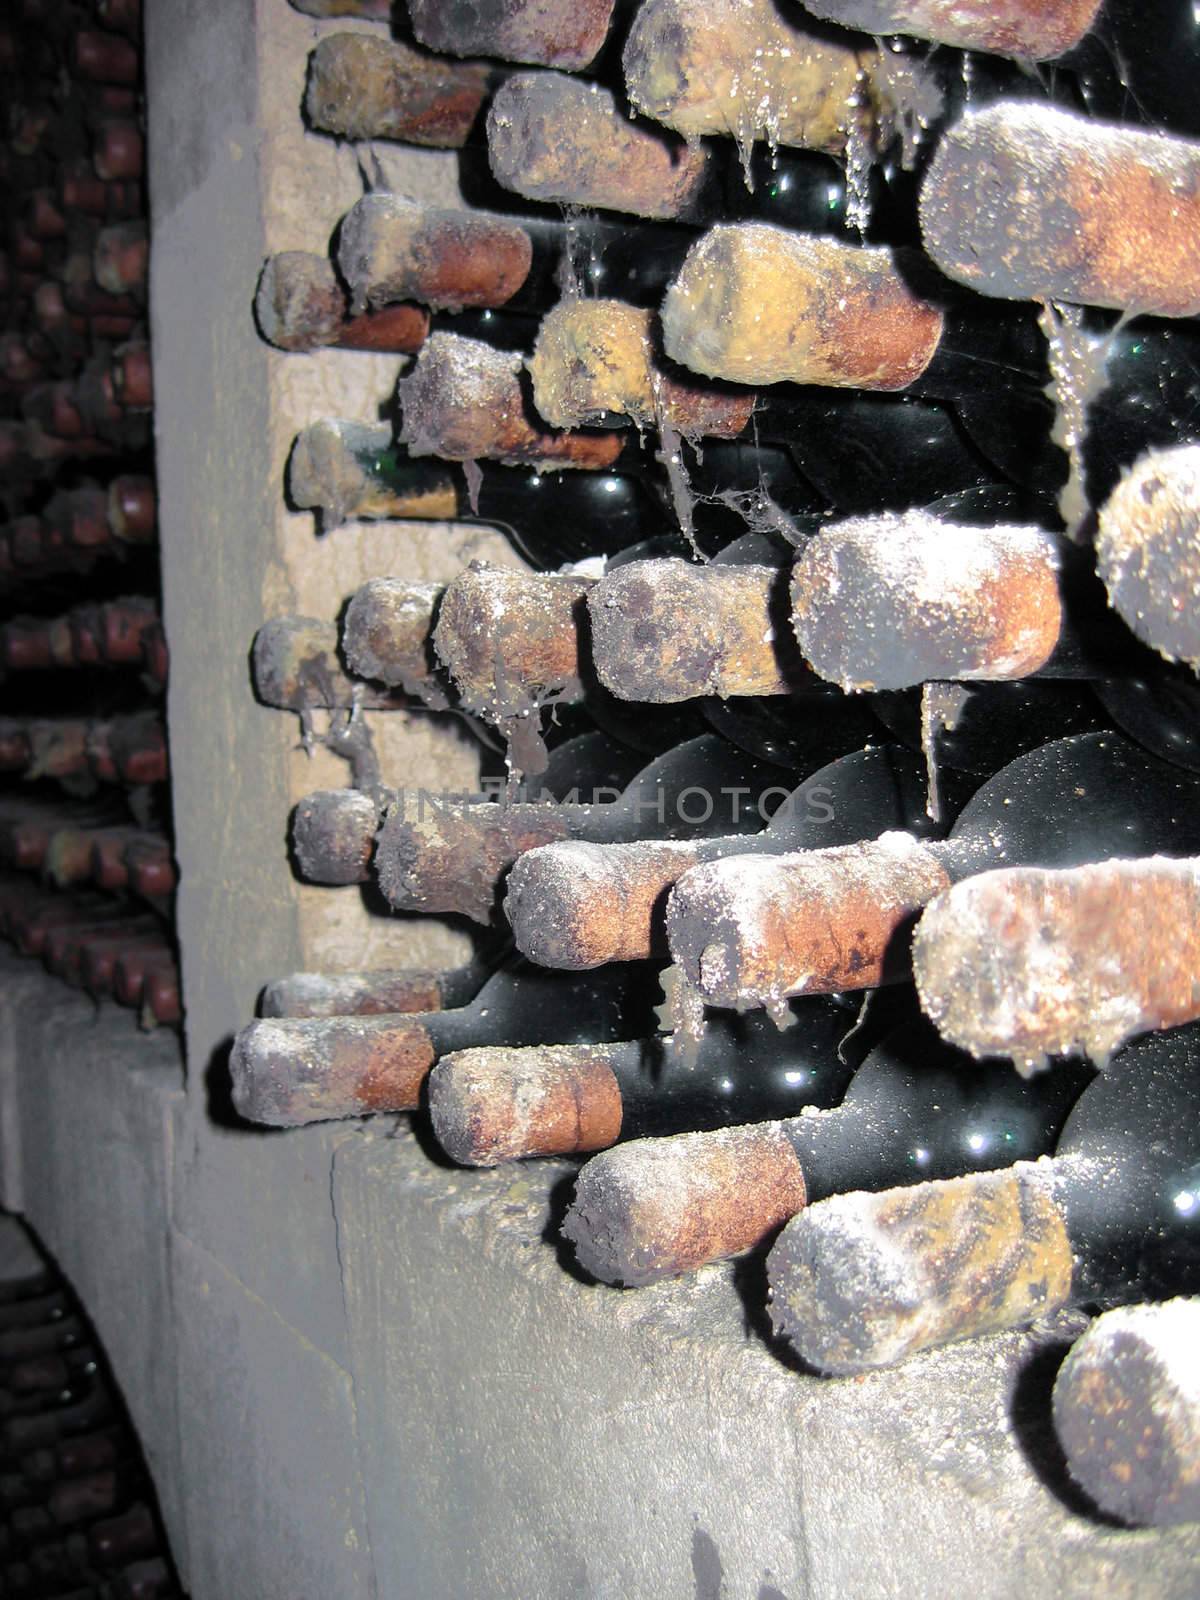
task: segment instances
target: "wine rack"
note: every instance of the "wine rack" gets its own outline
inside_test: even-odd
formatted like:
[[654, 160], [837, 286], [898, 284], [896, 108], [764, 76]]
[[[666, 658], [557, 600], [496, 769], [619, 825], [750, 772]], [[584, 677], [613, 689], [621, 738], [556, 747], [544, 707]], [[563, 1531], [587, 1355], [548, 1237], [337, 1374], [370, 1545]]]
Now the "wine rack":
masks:
[[135, 1010], [144, 1026], [177, 1026], [182, 1015], [171, 911], [174, 888], [164, 706], [168, 661], [161, 619], [152, 441], [153, 389], [146, 307], [148, 229], [138, 7], [15, 6], [8, 22], [5, 271], [5, 523], [0, 541], [4, 596], [0, 649], [5, 677], [3, 791], [4, 937], [64, 981]]

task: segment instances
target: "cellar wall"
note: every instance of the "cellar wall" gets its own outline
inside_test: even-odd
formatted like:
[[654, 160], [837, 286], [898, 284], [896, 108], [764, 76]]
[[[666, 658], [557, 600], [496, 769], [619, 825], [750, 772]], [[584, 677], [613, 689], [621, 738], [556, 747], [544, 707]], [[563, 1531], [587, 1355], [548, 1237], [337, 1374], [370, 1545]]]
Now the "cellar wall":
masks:
[[[291, 610], [327, 618], [372, 573], [447, 576], [474, 554], [515, 561], [500, 537], [479, 529], [364, 525], [321, 538], [283, 503], [284, 462], [295, 430], [320, 415], [372, 416], [397, 371], [394, 359], [346, 355], [280, 356], [255, 337], [249, 304], [267, 250], [326, 247], [330, 223], [362, 190], [355, 155], [305, 132], [297, 110], [306, 54], [321, 30], [280, 0], [150, 0], [146, 35], [153, 223], [152, 308], [165, 617], [173, 657], [169, 700], [185, 1021], [186, 1086], [169, 1040], [138, 1040], [131, 1018], [95, 1009], [9, 962], [0, 989], [0, 1137], [5, 1205], [23, 1211], [75, 1281], [106, 1343], [154, 1467], [176, 1556], [194, 1600], [458, 1600], [462, 1597], [759, 1600], [1092, 1596], [1194, 1596], [1200, 1532], [1123, 1535], [1076, 1514], [1035, 1440], [1063, 1327], [928, 1354], [898, 1373], [828, 1384], [788, 1370], [765, 1347], [736, 1266], [630, 1296], [577, 1281], [542, 1235], [570, 1177], [566, 1165], [466, 1174], [435, 1164], [407, 1128], [341, 1124], [277, 1134], [237, 1126], [227, 1109], [226, 1053], [265, 980], [298, 967], [460, 961], [467, 945], [452, 929], [368, 918], [357, 890], [301, 889], [287, 864], [285, 816], [301, 792], [344, 780], [345, 767], [327, 752], [304, 753], [297, 719], [254, 704], [248, 647], [263, 618]], [[469, 746], [429, 720], [373, 716], [386, 779], [463, 786], [474, 774]], [[439, 154], [380, 152], [386, 179], [423, 199], [453, 193], [452, 159]]]

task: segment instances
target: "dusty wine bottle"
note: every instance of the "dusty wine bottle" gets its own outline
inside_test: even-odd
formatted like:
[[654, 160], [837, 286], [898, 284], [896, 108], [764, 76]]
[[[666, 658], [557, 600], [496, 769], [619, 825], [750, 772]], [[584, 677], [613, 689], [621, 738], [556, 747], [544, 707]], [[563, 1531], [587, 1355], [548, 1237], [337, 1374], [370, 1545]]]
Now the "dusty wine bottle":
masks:
[[581, 1170], [563, 1229], [584, 1269], [603, 1281], [636, 1288], [752, 1248], [811, 1203], [850, 1187], [920, 1183], [930, 1175], [988, 1171], [1049, 1150], [1087, 1075], [1077, 1068], [1072, 1080], [1025, 1082], [998, 1066], [972, 1067], [965, 1077], [963, 1057], [939, 1041], [927, 1024], [915, 1023], [892, 1032], [853, 1075], [840, 1106], [827, 1110], [717, 1131], [630, 1142], [590, 1159]]
[[409, 354], [420, 348], [428, 332], [429, 315], [421, 306], [391, 303], [381, 310], [357, 315], [350, 311], [346, 293], [328, 257], [292, 249], [272, 255], [266, 259], [255, 291], [254, 310], [257, 327], [268, 343], [288, 352], [307, 352], [328, 347]]
[[310, 55], [305, 110], [314, 129], [350, 140], [386, 138], [445, 149], [458, 148], [465, 142], [489, 94], [504, 75], [503, 69], [481, 61], [459, 61], [423, 54], [402, 43], [365, 33], [338, 33], [322, 39]]
[[595, 787], [588, 802], [585, 773], [576, 789], [586, 797], [577, 803], [455, 806], [397, 806], [390, 810], [376, 839], [375, 868], [381, 890], [393, 909], [429, 912], [455, 911], [485, 922], [495, 911], [496, 897], [508, 869], [527, 852], [555, 840], [610, 841], [636, 838], [661, 840], [654, 860], [689, 858], [689, 847], [667, 841], [758, 830], [763, 820], [759, 797], [785, 793], [780, 769], [758, 761], [715, 734], [706, 734], [683, 744], [643, 767], [621, 792], [601, 801]]
[[1200, 1496], [1196, 1442], [1200, 1429], [1200, 1400], [1196, 1395], [1194, 1355], [1200, 1335], [1200, 1300], [1193, 1297], [1117, 1308], [1106, 1312], [1076, 1341], [1056, 1377], [1053, 1395], [1054, 1424], [1072, 1477], [1102, 1510], [1130, 1524], [1160, 1527], [1200, 1521]]
[[804, 1106], [829, 1106], [840, 1098], [852, 1069], [839, 1058], [839, 1046], [853, 1019], [841, 1004], [803, 1002], [792, 1008], [793, 1024], [782, 1033], [762, 1017], [730, 1018], [705, 1038], [695, 1062], [681, 1064], [661, 1037], [625, 1043], [469, 1049], [443, 1056], [429, 1078], [429, 1105], [435, 1133], [445, 1152], [462, 1165], [490, 1166], [525, 1157], [591, 1152], [623, 1141], [719, 1127], [789, 1114]]
[[891, 833], [851, 847], [763, 859], [735, 858], [696, 867], [677, 882], [667, 906], [670, 954], [706, 1004], [738, 1007], [775, 1004], [792, 994], [869, 987], [907, 970], [907, 931], [916, 913], [953, 882], [996, 867], [1013, 865], [1074, 866], [1104, 860], [1113, 854], [1194, 854], [1200, 826], [1194, 778], [1153, 759], [1117, 735], [1098, 733], [1060, 739], [1019, 758], [983, 785], [963, 809], [945, 841], [920, 843], [905, 833]]
[[704, 134], [732, 135], [746, 148], [760, 137], [781, 144], [842, 152], [851, 138], [870, 147], [876, 96], [869, 79], [876, 52], [787, 24], [767, 0], [644, 0], [634, 19], [623, 50], [626, 86], [632, 107], [694, 141]]
[[941, 0], [815, 0], [808, 8], [816, 17], [873, 35], [909, 34], [964, 50], [994, 52], [1028, 62], [1051, 59], [1071, 50], [1087, 34], [1100, 8], [1098, 0], [1053, 0], [1048, 4], [1031, 4], [1029, 0], [1010, 0], [948, 4]]
[[1028, 1072], [1053, 1055], [1082, 1053], [1105, 1065], [1113, 1050], [1135, 1034], [1192, 1021], [1200, 1014], [1200, 860], [1139, 857], [1056, 870], [1017, 868], [988, 872], [950, 887], [924, 910], [913, 939], [913, 971], [923, 1007], [945, 1037], [977, 1056], [1008, 1055]]
[[1069, 1305], [1110, 1305], [1195, 1291], [1200, 1284], [1194, 1183], [1199, 1153], [1194, 1106], [1200, 1079], [1200, 1032], [1193, 1026], [1137, 1039], [1086, 1089], [1064, 1125], [1053, 1158], [1019, 1163], [1008, 1171], [953, 1178], [903, 1190], [845, 1193], [822, 1201], [787, 1225], [768, 1261], [774, 1326], [807, 1361], [827, 1372], [850, 1373], [893, 1364], [935, 1344], [1021, 1325]]
[[1200, 273], [1193, 246], [1200, 210], [1195, 194], [1200, 146], [1172, 136], [1111, 125], [1045, 105], [1010, 101], [965, 114], [941, 139], [922, 186], [920, 212], [925, 247], [943, 272], [978, 292], [1002, 298], [1056, 300], [1166, 316], [1193, 317], [1200, 308]]
[[641, 1037], [653, 1030], [653, 985], [636, 969], [615, 967], [581, 978], [560, 976], [521, 966], [494, 974], [467, 1007], [433, 1013], [255, 1021], [238, 1033], [230, 1060], [234, 1105], [245, 1118], [275, 1126], [297, 1126], [309, 1122], [417, 1109], [429, 1071], [442, 1053], [484, 1045], [548, 1043], [596, 1043], [623, 1037]]
[[[504, 909], [520, 952], [540, 965], [577, 971], [614, 960], [646, 959], [665, 952], [664, 898], [683, 873], [704, 862], [744, 854], [783, 854], [809, 848], [833, 848], [900, 827], [929, 832], [921, 767], [916, 757], [897, 747], [881, 745], [847, 754], [813, 772], [801, 785], [782, 798], [769, 823], [761, 831], [711, 836], [706, 829], [696, 839], [656, 838], [654, 829], [639, 828], [637, 838], [621, 844], [588, 830], [567, 841], [542, 844], [518, 857], [509, 876]], [[784, 795], [779, 783], [749, 806], [756, 823], [766, 806]], [[695, 784], [696, 795], [709, 796], [713, 780]]]
[[[390, 428], [341, 419], [321, 419], [297, 436], [289, 465], [289, 488], [296, 505], [317, 511], [326, 531], [349, 519], [477, 520], [502, 527], [512, 542], [536, 566], [554, 569], [573, 561], [621, 552], [663, 533], [668, 513], [667, 485], [626, 451], [619, 471], [557, 471], [542, 467], [508, 468], [489, 461], [469, 461], [461, 475], [449, 463], [411, 458], [393, 442]], [[715, 442], [704, 445], [704, 471], [719, 480], [744, 486], [732, 494], [750, 516], [776, 505], [805, 512], [820, 503], [783, 451]], [[704, 546], [713, 537], [722, 543], [745, 527], [741, 517], [716, 493], [696, 504], [692, 535]]]
[[336, 972], [299, 972], [267, 984], [260, 999], [259, 1014], [263, 1017], [308, 1017], [425, 1012], [460, 1007], [474, 998], [489, 972], [484, 962], [475, 962], [457, 969], [441, 971], [410, 968]]
[[[527, 367], [538, 412], [554, 427], [612, 426], [632, 421], [640, 428], [657, 427], [668, 440], [735, 433], [739, 406], [745, 420], [740, 435], [779, 443], [828, 505], [847, 515], [859, 509], [875, 512], [927, 503], [947, 494], [987, 486], [995, 477], [992, 442], [1017, 403], [1008, 398], [989, 412], [990, 434], [981, 440], [948, 402], [868, 390], [805, 386], [774, 387], [761, 394], [690, 380], [661, 354], [657, 318], [645, 309], [612, 298], [565, 298], [542, 319]], [[1019, 400], [1021, 417], [1039, 414], [1048, 439], [1051, 415], [1046, 398], [1032, 391]], [[728, 485], [699, 488], [690, 458], [685, 469], [698, 498], [727, 490]], [[1053, 481], [1054, 462], [1045, 464], [1044, 476]]]
[[468, 7], [447, 7], [438, 0], [409, 0], [409, 16], [415, 38], [427, 48], [456, 55], [479, 55], [572, 71], [584, 69], [594, 60], [604, 44], [613, 15], [615, 0], [476, 0]]
[[1096, 561], [1113, 605], [1137, 635], [1171, 662], [1181, 660], [1200, 671], [1200, 556], [1200, 445], [1182, 445], [1173, 449], [1148, 452], [1136, 462], [1100, 509], [1096, 548]]

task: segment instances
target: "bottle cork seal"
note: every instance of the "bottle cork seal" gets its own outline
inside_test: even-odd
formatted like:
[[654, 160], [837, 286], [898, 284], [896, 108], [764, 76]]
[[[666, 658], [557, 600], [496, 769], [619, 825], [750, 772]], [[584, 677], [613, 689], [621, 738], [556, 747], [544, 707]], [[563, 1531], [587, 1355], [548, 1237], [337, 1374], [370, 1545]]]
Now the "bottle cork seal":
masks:
[[292, 841], [301, 875], [305, 881], [334, 885], [345, 885], [367, 881], [378, 816], [376, 804], [370, 796], [357, 789], [312, 791], [298, 803], [293, 816]]
[[97, 176], [107, 180], [136, 179], [142, 176], [144, 165], [144, 141], [140, 130], [132, 123], [110, 121], [100, 127], [93, 146], [93, 162]]
[[566, 298], [542, 319], [531, 358], [525, 363], [532, 379], [534, 402], [540, 415], [554, 427], [576, 427], [602, 422], [611, 415], [624, 415], [640, 426], [659, 426], [664, 420], [683, 436], [734, 439], [745, 429], [753, 412], [755, 395], [728, 392], [682, 379], [666, 370], [658, 354], [657, 318], [649, 311], [612, 299]]
[[1171, 661], [1182, 661], [1200, 672], [1200, 445], [1190, 444], [1171, 449], [1148, 451], [1126, 472], [1101, 509], [1095, 545], [1098, 569], [1112, 604], [1137, 637]]
[[412, 1013], [441, 1010], [444, 1001], [438, 973], [419, 969], [383, 969], [335, 973], [297, 972], [271, 982], [264, 989], [259, 1008], [261, 1017], [323, 1017], [393, 1013]]
[[392, 0], [290, 0], [294, 9], [306, 15], [326, 20], [349, 17], [386, 23], [391, 21]]
[[144, 287], [147, 272], [149, 245], [148, 231], [144, 219], [114, 224], [102, 229], [97, 237], [93, 258], [93, 272], [96, 282], [102, 290], [116, 297], [139, 291]]
[[349, 17], [386, 23], [391, 21], [392, 0], [290, 0], [294, 9], [306, 15], [326, 20]]
[[457, 462], [484, 459], [551, 470], [567, 468], [598, 470], [610, 466], [622, 449], [620, 434], [555, 432], [530, 421], [521, 384], [522, 357], [479, 340], [439, 331], [428, 338], [412, 367], [397, 383], [396, 393], [403, 412], [399, 438], [413, 457], [432, 455]]
[[1007, 1055], [1028, 1071], [1056, 1054], [1086, 1054], [1103, 1065], [1118, 1046], [1137, 1033], [1179, 1025], [1200, 1016], [1200, 863], [1153, 857], [1054, 870], [1014, 868], [984, 872], [955, 885], [926, 908], [913, 943], [913, 970], [923, 1007], [946, 1039], [977, 1056]]
[[851, 245], [831, 238], [805, 235], [764, 223], [735, 223], [712, 226], [688, 253], [665, 297], [661, 314], [664, 349], [670, 358], [706, 376], [751, 384], [795, 383], [885, 391], [902, 390], [920, 376], [935, 354], [944, 327], [941, 311], [914, 295], [897, 268], [889, 248]]
[[806, 1187], [798, 1159], [779, 1122], [758, 1125], [632, 1141], [592, 1157], [581, 1170], [562, 1232], [574, 1245], [579, 1264], [600, 1281], [637, 1288], [751, 1249], [806, 1204]]
[[270, 619], [256, 632], [251, 654], [252, 673], [256, 694], [264, 704], [283, 709], [302, 709], [306, 707], [350, 705], [354, 698], [355, 684], [342, 669], [337, 654], [338, 636], [335, 624], [312, 618], [290, 616]]
[[661, 221], [685, 216], [697, 197], [707, 172], [708, 154], [699, 144], [687, 145], [660, 132], [633, 124], [619, 112], [612, 93], [597, 83], [586, 83], [553, 73], [516, 73], [497, 89], [486, 117], [489, 157], [493, 174], [499, 183], [531, 200], [611, 209]]
[[435, 615], [446, 585], [390, 578], [375, 578], [360, 586], [353, 594], [343, 617], [342, 645], [350, 670], [360, 677], [403, 689], [433, 709], [447, 709], [451, 699], [437, 679], [432, 642]]
[[152, 543], [157, 536], [155, 487], [152, 479], [131, 475], [123, 475], [111, 480], [105, 507], [106, 522], [114, 537], [128, 543]]
[[[88, 724], [77, 719], [63, 720], [37, 719], [26, 724], [30, 752], [26, 775], [31, 780], [42, 777], [61, 778], [73, 776], [89, 769]], [[105, 773], [97, 772], [102, 781], [110, 781]]]
[[1200, 225], [1200, 145], [1164, 134], [1107, 124], [1043, 104], [1018, 100], [968, 112], [941, 137], [922, 186], [919, 209], [924, 246], [945, 274], [982, 294], [1003, 298], [1057, 300], [1165, 316], [1193, 317], [1200, 309], [1200, 262], [1194, 244]]
[[432, 1042], [418, 1019], [383, 1016], [257, 1020], [237, 1034], [230, 1059], [234, 1106], [245, 1119], [273, 1126], [299, 1126], [310, 1122], [416, 1109], [422, 1086], [436, 1057]]
[[1119, 1307], [1100, 1316], [1074, 1345], [1058, 1373], [1053, 1394], [1053, 1420], [1073, 1478], [1100, 1509], [1133, 1525], [1161, 1527], [1200, 1521], [1200, 1386], [1195, 1355], [1200, 1345], [1200, 1299], [1182, 1298], [1163, 1303]]
[[816, 17], [878, 37], [901, 33], [967, 50], [1004, 55], [1023, 61], [1049, 60], [1070, 50], [1090, 30], [1101, 0], [943, 0], [812, 0], [807, 9]]
[[801, 651], [817, 673], [847, 690], [894, 690], [942, 680], [1011, 680], [1025, 677], [1045, 664], [1058, 643], [1062, 622], [1055, 546], [1038, 528], [1005, 525], [973, 527], [944, 524], [920, 510], [854, 519], [824, 528], [808, 542], [795, 563], [791, 588], [794, 628]]
[[518, 950], [538, 965], [565, 970], [586, 970], [611, 962], [649, 959], [665, 950], [664, 908], [666, 894], [681, 874], [702, 859], [701, 845], [677, 841], [604, 844], [567, 840], [531, 849], [517, 858], [508, 876], [504, 907]]
[[525, 228], [511, 219], [479, 213], [423, 206], [395, 193], [375, 192], [364, 196], [343, 218], [339, 229], [338, 266], [351, 291], [351, 309], [356, 313], [411, 299], [434, 310], [457, 311], [465, 307], [502, 307], [525, 282], [532, 263], [532, 242]]
[[484, 1167], [528, 1157], [587, 1152], [607, 1148], [619, 1139], [622, 1119], [622, 1095], [609, 1061], [623, 1046], [564, 1045], [517, 1048], [479, 1047], [445, 1055], [436, 1065], [429, 1079], [429, 1106], [436, 1137], [447, 1154], [462, 1165]]
[[409, 0], [409, 15], [415, 38], [429, 49], [451, 54], [494, 56], [504, 60], [573, 71], [587, 67], [603, 45], [611, 21], [614, 0], [473, 0], [469, 6], [447, 6], [443, 0]]
[[336, 527], [348, 519], [409, 518], [424, 520], [454, 519], [458, 511], [458, 497], [449, 472], [425, 466], [413, 467], [389, 461], [393, 443], [389, 427], [327, 417], [299, 432], [289, 460], [288, 485], [292, 498], [300, 508], [318, 510], [326, 528]]
[[582, 695], [580, 625], [585, 598], [594, 580], [563, 574], [532, 573], [474, 561], [445, 588], [433, 636], [436, 654], [454, 681], [464, 705], [495, 723], [526, 714], [547, 701], [575, 701]]
[[443, 149], [458, 149], [466, 142], [493, 81], [493, 69], [483, 62], [454, 62], [424, 55], [398, 42], [364, 33], [341, 33], [323, 38], [310, 55], [305, 107], [311, 125], [319, 131], [350, 140], [390, 139]]
[[865, 118], [858, 104], [871, 93], [862, 80], [875, 55], [785, 24], [771, 0], [644, 0], [635, 14], [623, 55], [626, 85], [632, 107], [695, 141], [703, 135], [732, 135], [746, 148], [757, 139], [836, 153], [845, 150], [850, 121]]
[[[677, 558], [631, 562], [605, 576], [588, 596], [595, 670], [603, 685], [622, 700], [673, 703], [714, 694], [720, 696], [787, 694], [797, 681], [796, 664], [778, 649], [789, 642], [774, 626], [775, 597], [786, 576], [770, 566], [701, 566]], [[680, 617], [688, 618], [688, 627], [680, 628]]]
[[1025, 1162], [1013, 1168], [874, 1193], [851, 1192], [820, 1201], [787, 1225], [768, 1256], [772, 1324], [806, 1362], [830, 1374], [849, 1375], [898, 1363], [928, 1348], [962, 1338], [1019, 1327], [1061, 1307], [1071, 1294], [1072, 1250], [1045, 1169]]
[[276, 253], [266, 259], [255, 292], [254, 307], [256, 322], [262, 337], [275, 347], [292, 352], [308, 352], [335, 343], [346, 318], [346, 296], [329, 259], [311, 252], [295, 250]]
[[126, 345], [117, 352], [112, 371], [112, 384], [119, 405], [126, 411], [144, 411], [153, 409], [153, 372], [148, 343], [134, 342]]
[[424, 810], [419, 796], [412, 816], [397, 807], [389, 813], [379, 833], [375, 854], [375, 870], [381, 891], [393, 910], [428, 913], [458, 913], [484, 925], [493, 919], [503, 875], [524, 851], [567, 836], [568, 826], [558, 807], [542, 805], [459, 804], [434, 800]]
[[680, 878], [667, 901], [667, 929], [671, 957], [704, 1002], [719, 1007], [779, 1009], [789, 996], [873, 988], [904, 970], [904, 935], [916, 912], [950, 882], [932, 851], [905, 833], [889, 832], [870, 842], [769, 857], [735, 856], [697, 866]]

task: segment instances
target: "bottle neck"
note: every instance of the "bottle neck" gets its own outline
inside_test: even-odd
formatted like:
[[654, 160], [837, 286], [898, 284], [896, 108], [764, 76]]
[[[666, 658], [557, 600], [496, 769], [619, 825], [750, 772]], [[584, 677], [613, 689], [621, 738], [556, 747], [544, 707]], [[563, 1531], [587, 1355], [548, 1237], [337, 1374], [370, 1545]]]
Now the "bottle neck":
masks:
[[1049, 1152], [1089, 1073], [1085, 1067], [1066, 1067], [1030, 1080], [1021, 1079], [1007, 1063], [979, 1063], [942, 1042], [929, 1024], [919, 1023], [900, 1030], [868, 1058], [851, 1083], [841, 1107], [790, 1121], [786, 1131], [801, 1161], [811, 1200], [860, 1189], [876, 1190], [1004, 1167]]
[[1195, 1114], [1200, 1087], [1200, 1027], [1191, 1025], [1164, 1033], [1145, 1035], [1126, 1047], [1080, 1101], [1063, 1132], [1054, 1169], [1055, 1196], [1064, 1218], [1076, 1264], [1074, 1291], [1077, 1300], [1113, 1303], [1135, 1297], [1157, 1298], [1200, 1291], [1200, 1125]]
[[711, 1017], [692, 1064], [683, 1063], [662, 1038], [648, 1040], [612, 1064], [622, 1096], [621, 1138], [655, 1137], [685, 1131], [702, 1131], [793, 1116], [804, 1106], [831, 1106], [841, 1097], [852, 1071], [838, 1056], [838, 1047], [853, 1019], [844, 1007], [823, 998], [793, 1004], [794, 1026], [782, 1031], [761, 1012]]
[[655, 975], [639, 963], [617, 963], [584, 973], [558, 972], [519, 963], [491, 977], [469, 1005], [458, 1010], [428, 1014], [420, 1020], [436, 1056], [459, 1050], [490, 1045], [559, 1044], [606, 1042], [650, 1037], [657, 1025], [655, 1007], [662, 998]]

